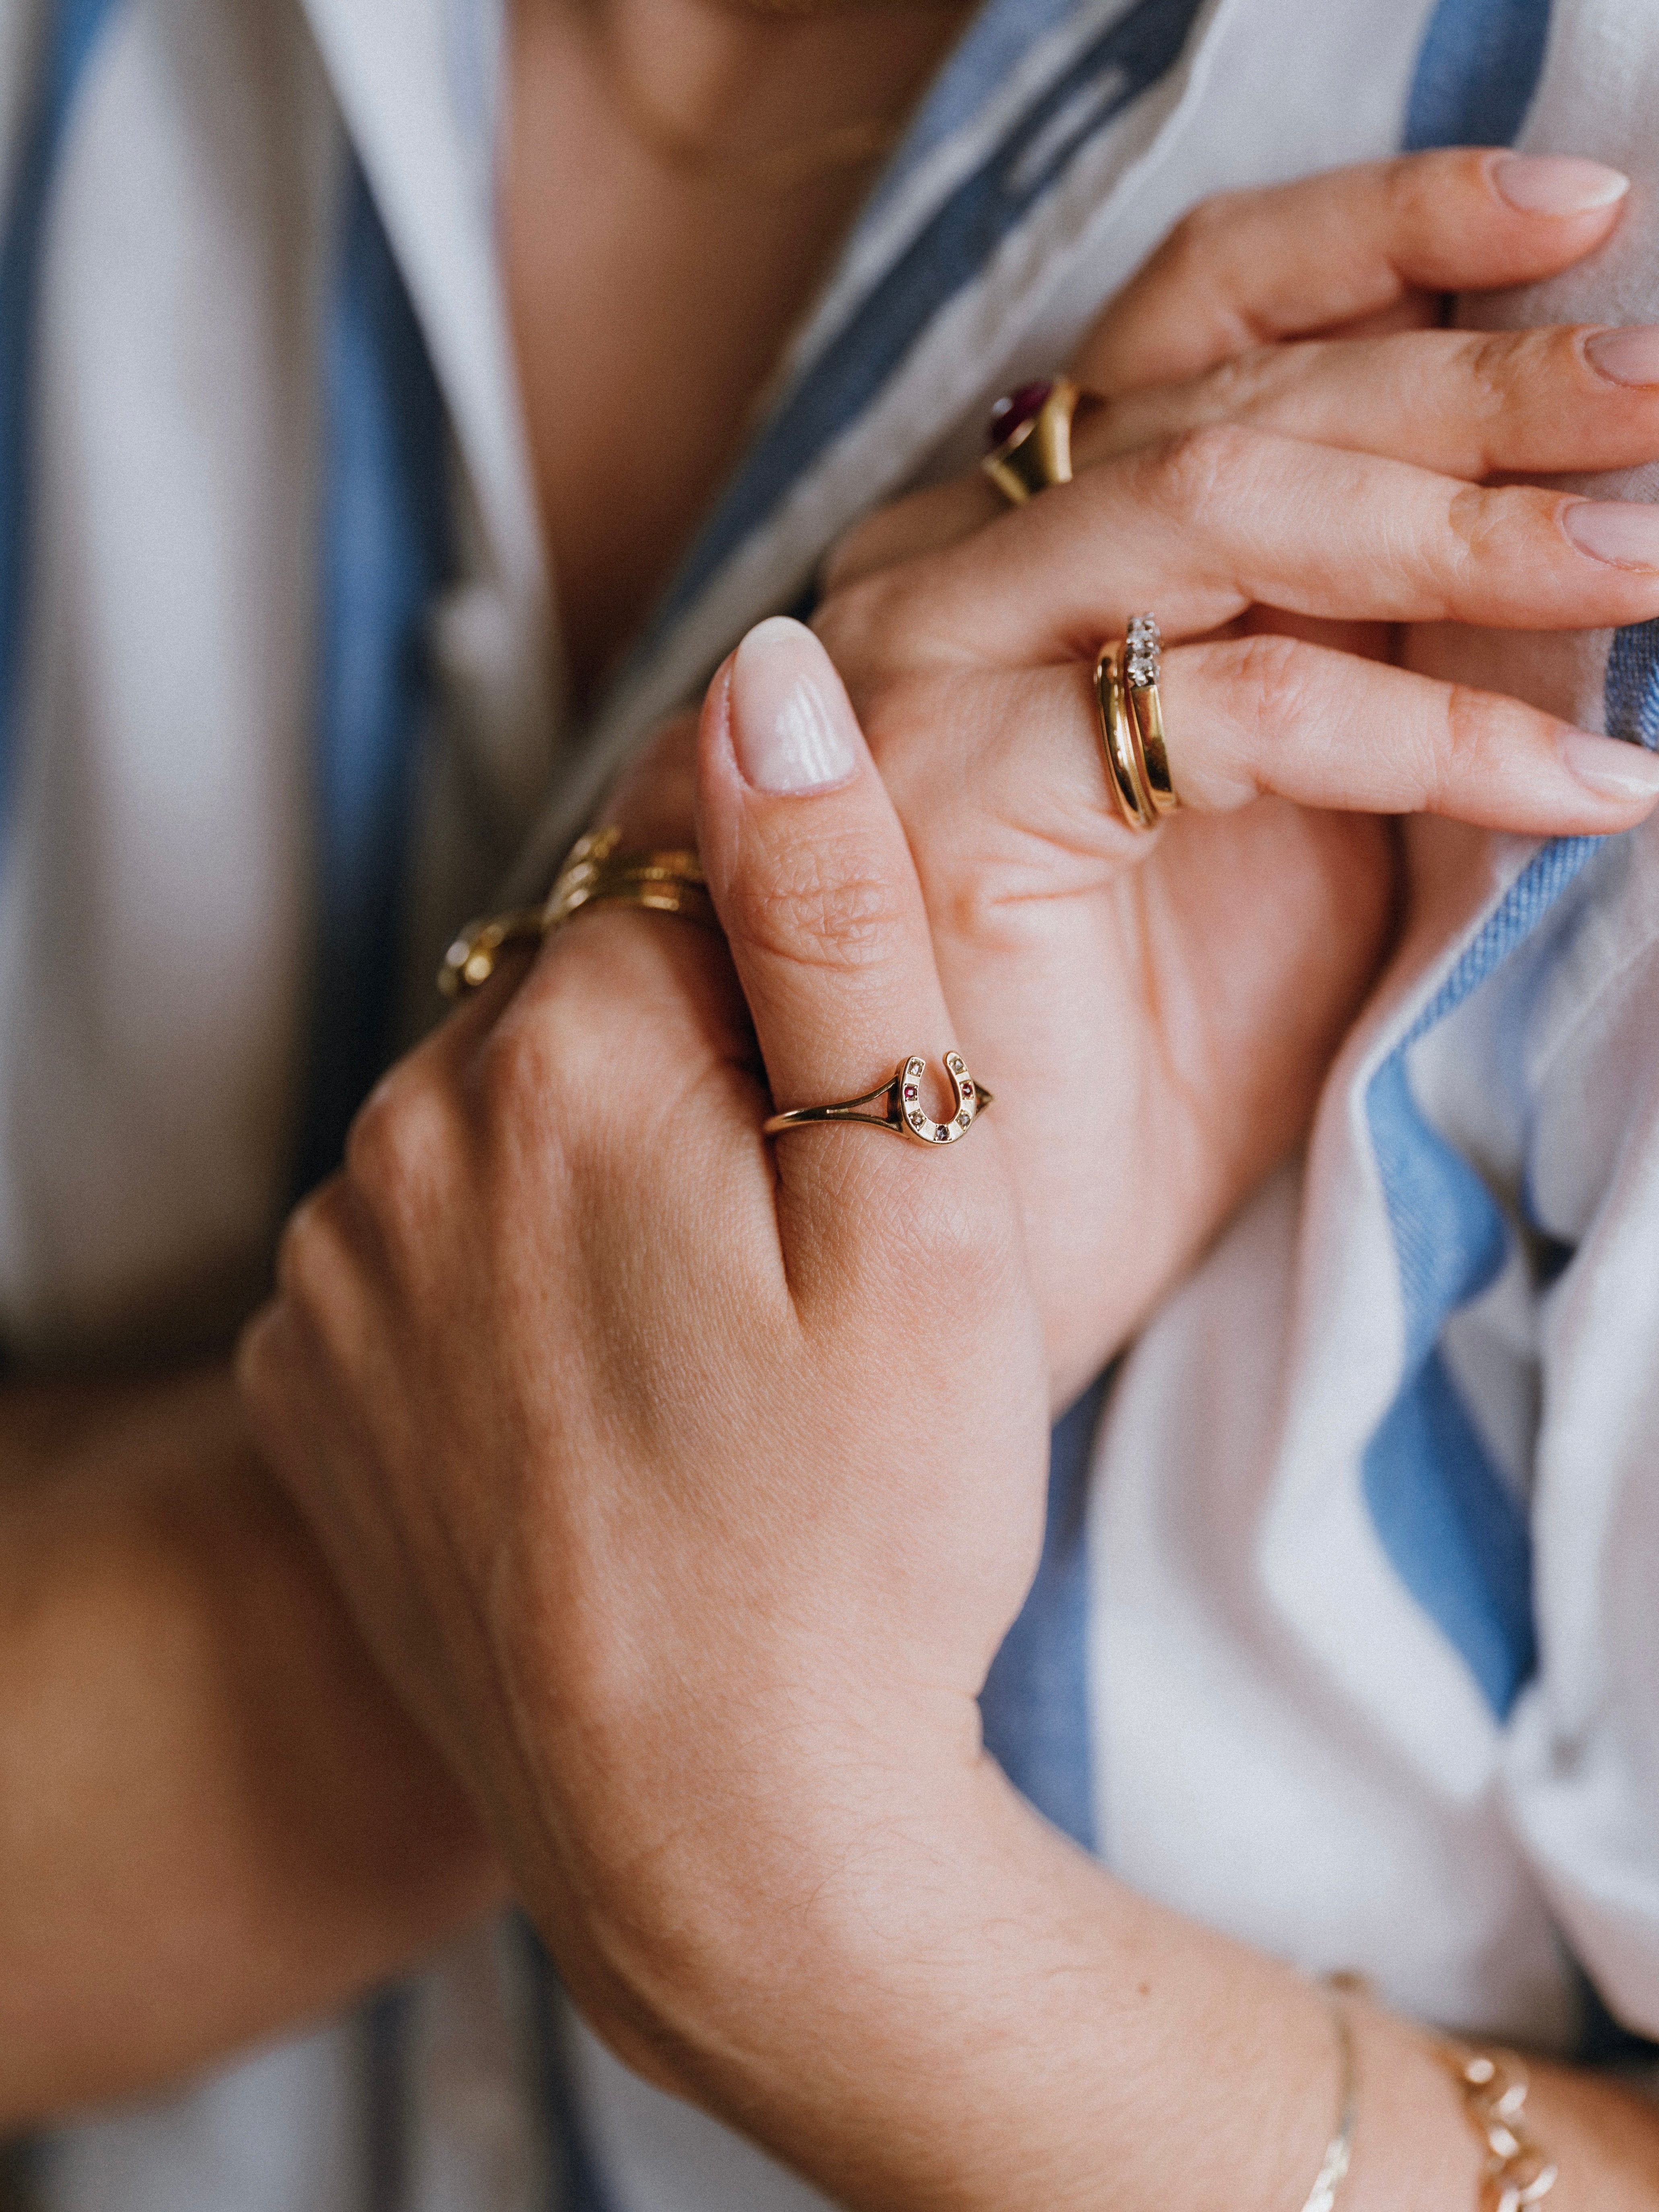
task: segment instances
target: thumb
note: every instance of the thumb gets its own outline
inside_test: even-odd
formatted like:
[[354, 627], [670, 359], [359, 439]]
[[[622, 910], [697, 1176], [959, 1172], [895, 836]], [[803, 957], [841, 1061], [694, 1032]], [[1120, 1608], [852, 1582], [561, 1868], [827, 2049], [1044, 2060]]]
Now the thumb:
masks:
[[[781, 1192], [802, 1224], [849, 1251], [863, 1242], [844, 1218], [849, 1202], [906, 1212], [925, 1186], [934, 1201], [997, 1182], [994, 1146], [967, 1142], [980, 1102], [975, 1073], [961, 1066], [935, 963], [925, 906], [905, 836], [869, 754], [840, 678], [818, 640], [799, 623], [777, 617], [753, 629], [715, 678], [704, 708], [699, 744], [698, 830], [702, 861], [750, 1012], [776, 1108], [781, 1110], [848, 1100], [896, 1079], [896, 1112], [921, 1119], [931, 1159], [911, 1136], [830, 1124], [789, 1130], [775, 1138]], [[947, 1053], [968, 1087], [959, 1097], [945, 1073]], [[880, 1097], [861, 1110], [880, 1115], [888, 1107]]]

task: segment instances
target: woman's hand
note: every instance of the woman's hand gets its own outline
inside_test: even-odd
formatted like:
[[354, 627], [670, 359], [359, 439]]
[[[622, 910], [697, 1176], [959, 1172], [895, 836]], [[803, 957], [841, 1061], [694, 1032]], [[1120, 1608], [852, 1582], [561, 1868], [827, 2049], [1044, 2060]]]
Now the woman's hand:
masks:
[[810, 1870], [880, 1851], [884, 1832], [978, 1762], [976, 1692], [1030, 1577], [1040, 1536], [1046, 1471], [1047, 1385], [997, 1115], [947, 1149], [863, 1128], [813, 1127], [765, 1141], [769, 1095], [790, 1106], [865, 1093], [913, 1051], [927, 1056], [930, 1095], [953, 1036], [903, 836], [820, 647], [796, 624], [747, 641], [714, 688], [702, 727], [698, 831], [729, 945], [676, 920], [598, 910], [552, 937], [526, 975], [499, 977], [379, 1086], [353, 1128], [346, 1170], [301, 1208], [283, 1243], [279, 1297], [245, 1339], [241, 1379], [264, 1444], [305, 1509], [385, 1669], [475, 1790], [584, 2002], [635, 2063], [661, 2069], [682, 2009], [696, 2013], [697, 2036], [764, 2033], [734, 1960], [764, 1978], [814, 1919]]
[[[742, 2129], [860, 2212], [1003, 2212], [1014, 2204], [1261, 2211], [1303, 2200], [1335, 2121], [1338, 2068], [1325, 2004], [1293, 1972], [1133, 1896], [1035, 1816], [981, 1753], [974, 1694], [1030, 1571], [1044, 1489], [1045, 1378], [996, 1108], [963, 1142], [933, 1152], [871, 1130], [817, 1127], [765, 1143], [744, 998], [776, 1102], [816, 1103], [868, 1089], [912, 1046], [934, 1058], [952, 1036], [902, 836], [821, 649], [795, 624], [753, 633], [714, 686], [700, 740], [698, 832], [737, 975], [714, 940], [678, 921], [603, 910], [581, 916], [516, 974], [505, 972], [377, 1091], [354, 1131], [347, 1170], [297, 1215], [283, 1249], [280, 1295], [246, 1339], [241, 1376], [267, 1447], [296, 1492], [390, 1675], [489, 1807], [525, 1898], [587, 2015], [629, 2062]], [[1443, 2073], [1416, 2031], [1365, 2008], [1358, 2028], [1364, 2100], [1352, 2212], [1475, 2203], [1480, 2161]], [[1528, 2108], [1585, 2197], [1611, 2212], [1653, 2212], [1659, 2126], [1619, 2093], [1551, 2071]], [[1127, 1188], [1114, 1233], [1129, 1252], [1147, 1205]]]
[[[831, 562], [816, 624], [845, 678], [909, 838], [933, 922], [941, 978], [964, 1046], [1006, 1106], [1058, 1402], [1065, 1401], [1123, 1340], [1228, 1210], [1304, 1127], [1326, 1068], [1389, 941], [1395, 890], [1389, 815], [1424, 810], [1528, 833], [1620, 830], [1652, 804], [1655, 763], [1509, 700], [1430, 682], [1387, 664], [1401, 623], [1457, 622], [1516, 628], [1604, 628], [1659, 613], [1659, 517], [1488, 479], [1624, 465], [1659, 453], [1659, 388], [1622, 381], [1597, 366], [1599, 333], [1576, 329], [1492, 336], [1390, 326], [1431, 320], [1441, 289], [1507, 283], [1579, 257], [1617, 220], [1607, 171], [1459, 152], [1354, 171], [1200, 209], [1106, 313], [1075, 369], [1109, 398], [1080, 439], [1079, 480], [1009, 513], [981, 477], [920, 495], [856, 530]], [[1170, 640], [1162, 685], [1173, 769], [1187, 810], [1151, 837], [1126, 830], [1108, 795], [1088, 679], [1097, 646], [1150, 608]], [[1526, 214], [1504, 193], [1576, 185], [1595, 205], [1575, 216]], [[1154, 1194], [1131, 1249], [1117, 1233], [1127, 1182]]]

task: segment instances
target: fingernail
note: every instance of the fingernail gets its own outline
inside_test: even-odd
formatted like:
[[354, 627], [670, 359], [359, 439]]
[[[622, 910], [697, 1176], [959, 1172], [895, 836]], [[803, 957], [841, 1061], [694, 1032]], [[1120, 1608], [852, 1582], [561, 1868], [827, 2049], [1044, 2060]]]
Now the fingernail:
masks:
[[1628, 191], [1630, 180], [1623, 173], [1598, 162], [1575, 157], [1505, 154], [1492, 163], [1492, 180], [1500, 197], [1522, 212], [1560, 216], [1585, 213], [1610, 205]]
[[1562, 527], [1571, 540], [1583, 552], [1601, 561], [1626, 568], [1659, 570], [1659, 509], [1638, 502], [1583, 501], [1574, 502], [1561, 511]]
[[1585, 356], [1601, 374], [1620, 385], [1633, 386], [1659, 386], [1659, 326], [1638, 326], [1605, 331], [1586, 341]]
[[1636, 744], [1570, 727], [1563, 732], [1559, 744], [1565, 763], [1577, 779], [1601, 795], [1621, 800], [1647, 800], [1659, 794], [1659, 756]]
[[804, 794], [840, 785], [855, 772], [860, 758], [856, 726], [843, 684], [823, 648], [810, 629], [792, 619], [778, 616], [762, 622], [745, 635], [734, 656], [731, 681], [732, 737], [739, 769], [751, 787], [771, 793]]

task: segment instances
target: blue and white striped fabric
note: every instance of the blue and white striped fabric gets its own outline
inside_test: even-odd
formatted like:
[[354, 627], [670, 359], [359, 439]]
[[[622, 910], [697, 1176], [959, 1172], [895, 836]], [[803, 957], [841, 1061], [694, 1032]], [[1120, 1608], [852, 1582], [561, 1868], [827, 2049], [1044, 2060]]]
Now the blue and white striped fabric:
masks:
[[[1498, 319], [1659, 319], [1648, 120], [1659, 92], [1659, 23], [1607, 0], [990, 0], [948, 65], [798, 339], [777, 404], [593, 727], [566, 728], [550, 682], [551, 620], [495, 272], [489, 206], [497, 0], [32, 0], [0, 25], [0, 120], [9, 179], [0, 276], [0, 1334], [15, 1351], [131, 1348], [133, 1311], [160, 1341], [221, 1326], [257, 1278], [287, 1193], [321, 1168], [456, 915], [479, 903], [550, 793], [526, 869], [542, 866], [617, 762], [755, 617], [794, 599], [830, 537], [875, 500], [962, 457], [995, 389], [1054, 362], [1182, 210], [1208, 191], [1466, 137], [1603, 155], [1638, 177], [1620, 239], [1591, 268], [1486, 310]], [[1038, 1807], [1146, 1890], [1312, 1967], [1355, 1964], [1421, 2014], [1572, 2049], [1607, 2021], [1659, 2032], [1659, 1273], [1650, 1263], [1659, 1206], [1659, 839], [1519, 848], [1429, 825], [1413, 834], [1413, 920], [1399, 958], [1332, 1076], [1309, 1155], [1250, 1205], [1122, 1368], [1055, 1432], [1050, 1534], [1036, 1589], [985, 1690], [987, 1741]], [[633, 2080], [568, 2017], [532, 1939], [505, 1923], [369, 2009], [140, 2112], [87, 2122], [41, 2148], [36, 2185], [51, 2212], [800, 2212], [818, 2200], [734, 2137]], [[1590, 640], [1425, 637], [1419, 655], [1651, 744], [1659, 732], [1656, 633]]]

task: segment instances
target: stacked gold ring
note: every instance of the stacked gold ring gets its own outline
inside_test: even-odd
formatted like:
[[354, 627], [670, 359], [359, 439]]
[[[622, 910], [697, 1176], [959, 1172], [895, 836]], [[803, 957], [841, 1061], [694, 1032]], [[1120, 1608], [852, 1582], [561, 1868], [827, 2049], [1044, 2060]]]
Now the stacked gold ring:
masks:
[[1158, 689], [1162, 639], [1155, 618], [1148, 613], [1132, 619], [1125, 639], [1103, 646], [1094, 669], [1094, 685], [1103, 754], [1113, 793], [1126, 823], [1138, 830], [1149, 830], [1180, 804], [1170, 775]]
[[619, 852], [623, 832], [614, 824], [581, 837], [569, 853], [546, 901], [540, 908], [522, 908], [469, 922], [447, 949], [435, 980], [441, 993], [454, 999], [484, 984], [494, 972], [501, 949], [518, 943], [538, 941], [587, 907], [623, 905], [682, 917], [715, 932], [720, 926], [698, 856], [686, 848]]

